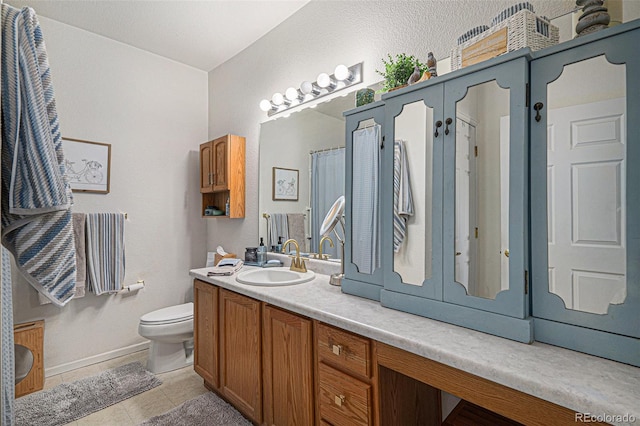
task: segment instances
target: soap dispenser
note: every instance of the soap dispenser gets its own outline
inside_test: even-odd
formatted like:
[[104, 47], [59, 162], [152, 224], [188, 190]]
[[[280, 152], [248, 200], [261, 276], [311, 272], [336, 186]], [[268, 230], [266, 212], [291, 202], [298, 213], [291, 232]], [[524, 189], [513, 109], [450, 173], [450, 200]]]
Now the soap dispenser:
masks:
[[267, 251], [263, 241], [263, 237], [260, 237], [260, 243], [257, 252], [257, 261], [259, 265], [259, 266], [263, 266], [266, 263], [267, 259], [267, 255], [266, 253]]

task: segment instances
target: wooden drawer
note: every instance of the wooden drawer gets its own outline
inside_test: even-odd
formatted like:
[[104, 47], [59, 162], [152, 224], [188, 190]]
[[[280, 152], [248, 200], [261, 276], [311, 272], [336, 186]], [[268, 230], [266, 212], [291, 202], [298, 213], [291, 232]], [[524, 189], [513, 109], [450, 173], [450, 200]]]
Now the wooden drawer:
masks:
[[319, 403], [320, 419], [330, 423], [335, 426], [367, 425], [372, 424], [371, 414], [372, 387], [323, 363], [319, 363], [318, 370], [319, 396]]
[[318, 356], [320, 361], [324, 360], [341, 368], [362, 376], [371, 377], [371, 357], [370, 340], [320, 323], [318, 323], [317, 330], [317, 348]]

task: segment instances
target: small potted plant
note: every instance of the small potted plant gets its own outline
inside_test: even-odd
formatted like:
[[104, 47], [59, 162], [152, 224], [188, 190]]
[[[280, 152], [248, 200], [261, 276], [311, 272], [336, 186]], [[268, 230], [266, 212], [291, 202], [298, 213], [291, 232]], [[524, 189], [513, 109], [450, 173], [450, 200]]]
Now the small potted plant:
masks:
[[385, 68], [384, 72], [376, 70], [377, 73], [383, 76], [384, 80], [383, 86], [380, 92], [386, 92], [406, 86], [409, 78], [415, 71], [415, 67], [419, 68], [420, 75], [429, 70], [428, 66], [422, 63], [412, 55], [408, 56], [404, 53], [396, 55], [395, 59], [388, 53], [388, 61], [382, 58]]

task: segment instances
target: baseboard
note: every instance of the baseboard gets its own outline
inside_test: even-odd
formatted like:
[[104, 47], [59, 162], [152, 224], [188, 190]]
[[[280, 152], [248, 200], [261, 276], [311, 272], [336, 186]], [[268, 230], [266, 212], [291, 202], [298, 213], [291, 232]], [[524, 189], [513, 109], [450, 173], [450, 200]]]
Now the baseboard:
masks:
[[45, 368], [45, 377], [49, 377], [94, 364], [147, 349], [148, 349], [150, 342], [148, 341], [139, 343], [103, 353], [71, 362], [47, 368]]

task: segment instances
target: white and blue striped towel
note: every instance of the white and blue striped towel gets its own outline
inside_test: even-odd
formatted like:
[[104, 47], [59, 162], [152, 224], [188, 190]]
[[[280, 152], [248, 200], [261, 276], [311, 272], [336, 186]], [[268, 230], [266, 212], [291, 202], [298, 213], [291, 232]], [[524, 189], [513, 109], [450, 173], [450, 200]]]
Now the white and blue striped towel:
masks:
[[64, 157], [56, 107], [47, 55], [41, 29], [33, 9], [25, 8], [20, 10], [2, 3], [2, 115], [3, 119], [2, 136], [2, 242], [14, 256], [18, 268], [32, 286], [58, 306], [62, 306], [71, 299], [75, 291], [76, 266], [74, 252], [71, 214], [72, 196], [70, 187], [64, 175]]
[[87, 285], [90, 291], [97, 295], [115, 293], [121, 290], [125, 272], [125, 259], [124, 232], [125, 216], [121, 213], [92, 213], [86, 215], [86, 250], [87, 272]]
[[414, 207], [412, 195], [409, 166], [405, 142], [397, 139], [394, 143], [394, 252], [398, 253], [406, 235], [406, 223], [409, 217], [414, 215]]
[[269, 246], [277, 244], [279, 238], [282, 237], [282, 243], [289, 239], [288, 222], [288, 218], [286, 213], [272, 213], [270, 216], [270, 232], [268, 244]]
[[2, 305], [1, 328], [1, 342], [0, 346], [2, 351], [1, 362], [2, 388], [0, 390], [2, 410], [2, 415], [0, 418], [0, 424], [4, 426], [12, 426], [15, 420], [14, 416], [15, 374], [15, 365], [12, 294], [11, 264], [10, 257], [7, 250], [1, 246], [2, 256], [2, 271], [1, 278], [0, 297]]
[[352, 261], [357, 267], [360, 273], [372, 274], [381, 266], [381, 255], [378, 222], [378, 187], [380, 175], [380, 156], [381, 128], [379, 124], [353, 132], [353, 185], [352, 197], [353, 221], [352, 229], [353, 245], [356, 249], [352, 250]]

